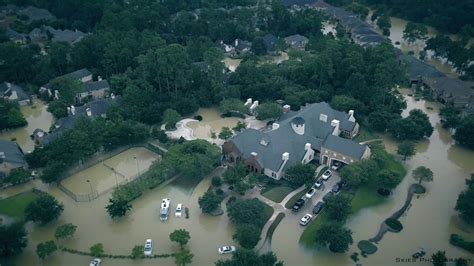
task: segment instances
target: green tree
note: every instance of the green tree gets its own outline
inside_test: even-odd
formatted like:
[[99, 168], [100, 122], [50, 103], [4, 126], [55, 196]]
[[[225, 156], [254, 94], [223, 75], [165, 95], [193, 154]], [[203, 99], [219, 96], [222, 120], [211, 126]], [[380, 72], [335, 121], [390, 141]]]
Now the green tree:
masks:
[[5, 129], [12, 128], [20, 127], [26, 125], [27, 123], [22, 113], [20, 112], [18, 104], [16, 104], [12, 103], [7, 100], [0, 98], [0, 131]]
[[256, 109], [256, 114], [257, 112], [256, 118], [260, 120], [273, 119], [280, 117], [282, 113], [282, 109], [281, 108], [278, 104], [274, 103], [265, 103], [258, 105]]
[[91, 246], [89, 250], [93, 257], [102, 257], [104, 254], [105, 253], [104, 248], [102, 243], [97, 243], [92, 246]]
[[244, 130], [244, 128], [245, 130], [247, 126], [245, 122], [238, 121], [235, 127], [232, 128], [232, 130], [236, 132], [240, 132]]
[[412, 174], [414, 179], [418, 180], [419, 184], [420, 184], [423, 182], [429, 182], [433, 180], [433, 172], [429, 168], [422, 166], [420, 166], [418, 167], [412, 171]]
[[64, 224], [57, 227], [54, 235], [57, 240], [71, 238], [74, 234], [76, 232], [77, 226], [76, 226], [71, 223], [66, 223], [68, 224]]
[[214, 176], [211, 181], [212, 186], [216, 187], [220, 187], [222, 185], [222, 181], [220, 177], [218, 176]]
[[368, 115], [368, 120], [370, 128], [378, 132], [380, 132], [384, 133], [389, 129], [392, 122], [396, 119], [397, 119], [401, 118], [399, 114], [393, 113], [388, 110], [382, 109], [383, 108], [378, 108], [378, 109], [372, 112]]
[[412, 156], [415, 155], [415, 146], [413, 142], [409, 141], [402, 141], [398, 146], [397, 152], [398, 154], [403, 156], [405, 161], [407, 158]]
[[27, 245], [28, 238], [27, 237], [27, 233], [22, 223], [14, 223], [10, 225], [0, 225], [0, 257], [5, 258], [14, 256], [19, 255], [22, 251]]
[[388, 189], [392, 189], [394, 188], [401, 182], [402, 178], [399, 173], [389, 169], [382, 169], [377, 175], [377, 177], [380, 183], [384, 188]]
[[222, 129], [218, 136], [219, 136], [219, 138], [223, 140], [227, 140], [231, 137], [232, 137], [233, 134], [229, 127], [222, 127]]
[[243, 163], [239, 163], [234, 166], [235, 167], [230, 167], [224, 172], [223, 176], [224, 180], [227, 184], [232, 184], [230, 185], [236, 184], [242, 181], [243, 179], [247, 174], [245, 165]]
[[456, 259], [455, 260], [455, 266], [468, 266], [468, 262], [467, 259], [462, 258], [458, 258]]
[[415, 110], [411, 110], [408, 117], [401, 119], [397, 119], [393, 120], [391, 125], [389, 131], [395, 138], [405, 140], [417, 140], [421, 139], [425, 137], [430, 137], [433, 132], [433, 128], [431, 124], [427, 115], [422, 111], [418, 109], [413, 109]]
[[443, 128], [448, 128], [446, 129], [455, 128], [461, 123], [461, 118], [460, 113], [461, 115], [461, 111], [460, 109], [450, 105], [445, 105], [440, 111], [440, 116], [443, 118], [442, 121]]
[[52, 113], [56, 118], [59, 118], [67, 116], [67, 107], [72, 105], [76, 103], [76, 99], [77, 95], [85, 90], [83, 82], [69, 78], [57, 78], [50, 82], [49, 88], [54, 95], [56, 90], [58, 93], [58, 99], [54, 99], [48, 106], [48, 111]]
[[190, 236], [189, 232], [183, 229], [176, 229], [178, 230], [174, 230], [169, 236], [171, 241], [177, 242], [180, 246], [182, 249], [183, 247], [183, 246], [187, 244], [191, 237]]
[[232, 222], [233, 222], [237, 225], [247, 224], [250, 223], [258, 227], [262, 227], [266, 222], [264, 214], [264, 203], [255, 198], [254, 199], [236, 200], [228, 204], [227, 213]]
[[244, 114], [249, 114], [249, 108], [243, 105], [245, 104], [241, 101], [241, 100], [233, 98], [228, 98], [230, 99], [225, 99], [220, 102], [219, 109], [222, 114], [227, 114], [231, 112], [238, 112]]
[[467, 189], [459, 194], [456, 204], [455, 209], [456, 210], [460, 213], [460, 217], [465, 221], [468, 223], [473, 223], [474, 221], [474, 174], [471, 174], [471, 178], [466, 180]]
[[49, 241], [43, 242], [38, 244], [36, 248], [36, 253], [41, 260], [43, 260], [48, 257], [58, 249], [58, 248], [55, 242], [51, 240]]
[[254, 54], [259, 56], [264, 55], [267, 53], [267, 50], [265, 42], [262, 37], [256, 37], [252, 42], [251, 49]]
[[345, 194], [340, 194], [336, 195], [333, 195], [326, 200], [325, 212], [326, 212], [331, 220], [339, 221], [340, 222], [344, 222], [348, 217], [351, 211], [351, 199], [349, 195]]
[[423, 24], [419, 24], [411, 22], [408, 22], [403, 32], [403, 39], [407, 41], [409, 43], [414, 43], [417, 39], [421, 40], [425, 40], [428, 33], [428, 29]]
[[285, 175], [286, 178], [292, 186], [297, 187], [310, 182], [314, 179], [314, 168], [309, 164], [297, 164], [290, 167], [286, 170]]
[[337, 95], [332, 98], [330, 106], [337, 110], [346, 112], [350, 110], [354, 110], [356, 114], [363, 114], [366, 112], [366, 108], [364, 104], [360, 101], [350, 96], [344, 95]]
[[[377, 19], [377, 26], [383, 31], [385, 36], [390, 36], [389, 31], [391, 27], [391, 24], [390, 19], [388, 15], [385, 14], [381, 16]], [[388, 30], [388, 35], [387, 33]]]
[[105, 207], [107, 211], [111, 218], [123, 217], [132, 207], [132, 205], [128, 203], [128, 201], [121, 199], [111, 199], [113, 198], [109, 199], [109, 204]]
[[260, 235], [261, 231], [259, 228], [252, 224], [241, 224], [243, 225], [238, 225], [238, 226], [234, 235], [233, 234], [233, 239], [237, 241], [243, 248], [250, 249], [254, 248], [258, 243], [260, 240]]
[[201, 209], [204, 213], [210, 213], [215, 210], [219, 207], [223, 199], [222, 196], [217, 195], [213, 190], [208, 190], [203, 196], [198, 198], [198, 203]]
[[23, 168], [16, 168], [12, 170], [11, 169], [10, 173], [5, 180], [5, 182], [15, 185], [21, 184], [27, 182], [31, 177], [31, 172]]
[[472, 150], [474, 150], [474, 115], [471, 115], [461, 121], [460, 125], [456, 128], [456, 131], [454, 135], [454, 139], [455, 139], [457, 143], [468, 148]]
[[231, 266], [244, 265], [267, 266], [283, 266], [283, 262], [278, 262], [278, 260], [274, 253], [270, 252], [260, 255], [253, 250], [242, 249], [238, 249], [237, 251], [232, 254], [232, 258], [228, 260], [220, 260], [215, 263], [216, 266]]
[[181, 266], [192, 263], [192, 260], [194, 256], [189, 249], [182, 249], [177, 253], [175, 255], [175, 261], [176, 265]]
[[446, 254], [446, 252], [444, 251], [437, 251], [436, 253], [432, 254], [431, 258], [434, 266], [445, 266], [447, 261]]
[[135, 246], [134, 246], [131, 252], [131, 255], [130, 255], [132, 259], [134, 259], [143, 258], [143, 254], [144, 246], [142, 245], [137, 245]]
[[351, 230], [348, 229], [337, 223], [324, 223], [317, 231], [315, 237], [317, 243], [325, 247], [329, 245], [329, 249], [333, 252], [339, 253], [343, 253], [347, 251], [349, 247], [353, 242]]
[[176, 111], [173, 109], [166, 109], [163, 115], [163, 122], [167, 124], [165, 126], [168, 130], [176, 128], [175, 127], [177, 122], [181, 119], [181, 115]]
[[40, 196], [34, 201], [29, 204], [25, 210], [26, 221], [28, 220], [39, 223], [42, 225], [44, 225], [58, 218], [64, 209], [64, 204], [60, 203], [53, 197], [47, 194], [45, 194]]

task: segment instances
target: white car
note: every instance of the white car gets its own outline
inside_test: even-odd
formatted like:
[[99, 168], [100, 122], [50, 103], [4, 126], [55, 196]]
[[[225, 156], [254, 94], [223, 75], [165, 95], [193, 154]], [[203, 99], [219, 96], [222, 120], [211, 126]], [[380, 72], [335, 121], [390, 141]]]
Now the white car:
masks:
[[95, 258], [90, 262], [89, 266], [100, 266], [101, 262], [101, 259], [99, 258]]
[[152, 255], [153, 247], [153, 243], [152, 239], [147, 239], [144, 246], [144, 256], [150, 256]]
[[178, 203], [175, 211], [175, 216], [177, 217], [181, 217], [182, 215], [182, 204], [180, 203]]
[[306, 226], [312, 219], [312, 215], [308, 213], [304, 215], [301, 219], [299, 223], [301, 224], [299, 225]]
[[228, 254], [236, 251], [236, 250], [235, 246], [222, 246], [224, 247], [219, 247], [218, 250], [219, 254]]
[[322, 176], [322, 179], [325, 181], [327, 181], [332, 175], [331, 171], [329, 170], [328, 170], [324, 172]]
[[333, 170], [336, 171], [340, 169], [342, 165], [342, 163], [336, 162], [331, 166], [332, 171]]
[[314, 188], [310, 188], [312, 189], [309, 189], [305, 195], [305, 196], [307, 199], [311, 199], [314, 195], [316, 193], [316, 189]]
[[322, 181], [318, 179], [314, 184], [314, 188], [319, 189], [322, 185]]

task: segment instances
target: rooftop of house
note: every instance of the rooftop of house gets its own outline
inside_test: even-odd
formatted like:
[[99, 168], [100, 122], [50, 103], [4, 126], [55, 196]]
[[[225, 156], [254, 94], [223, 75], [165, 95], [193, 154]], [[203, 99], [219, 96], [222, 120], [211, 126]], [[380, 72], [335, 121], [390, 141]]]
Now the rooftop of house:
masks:
[[398, 50], [398, 59], [404, 61], [407, 66], [407, 70], [408, 76], [410, 80], [418, 80], [422, 77], [446, 77], [444, 76], [446, 75], [439, 71], [434, 67], [410, 55], [404, 55], [400, 50], [396, 49], [397, 52]]
[[437, 94], [447, 95], [451, 97], [458, 97], [469, 98], [474, 97], [474, 90], [469, 87], [466, 83], [458, 79], [451, 78], [447, 77], [423, 77], [422, 80], [424, 84], [428, 85], [431, 89], [435, 90]]
[[107, 80], [102, 80], [98, 81], [85, 83], [85, 90], [88, 92], [97, 91], [103, 89], [110, 89], [110, 86]]
[[19, 9], [18, 8], [17, 14], [20, 15], [26, 15], [28, 18], [27, 24], [35, 21], [44, 20], [54, 20], [55, 18], [48, 10], [31, 6], [27, 6], [27, 7]]
[[[88, 76], [92, 75], [92, 73], [87, 69], [86, 68], [82, 68], [73, 72], [65, 74], [66, 75], [59, 76], [51, 80], [53, 80], [61, 78], [67, 78], [77, 80], [79, 80]], [[48, 88], [50, 83], [43, 85], [43, 87]]]
[[[49, 134], [45, 136], [43, 144], [47, 144], [59, 137], [66, 131], [74, 128], [75, 124], [79, 119], [88, 117], [93, 119], [101, 117], [105, 115], [110, 107], [115, 104], [120, 104], [122, 100], [121, 96], [117, 96], [113, 98], [100, 99], [86, 103], [85, 105], [79, 107], [75, 107], [74, 114], [70, 114], [66, 117], [61, 118], [56, 121], [56, 128]], [[90, 117], [87, 113], [88, 109], [90, 112]]]
[[25, 160], [23, 152], [17, 143], [12, 141], [0, 140], [0, 163], [3, 159], [3, 161], [9, 163], [22, 164], [26, 165], [26, 160]]
[[55, 29], [50, 26], [43, 26], [34, 29], [28, 34], [30, 40], [38, 42], [43, 39], [48, 38], [48, 32], [52, 36], [51, 40], [54, 42], [66, 42], [72, 45], [78, 42], [83, 38], [89, 34], [77, 30], [73, 31], [74, 30], [64, 29], [66, 30]]
[[287, 7], [294, 6], [296, 5], [297, 6], [311, 5], [317, 2], [315, 1], [317, 0], [282, 0], [282, 4]]
[[298, 42], [303, 43], [308, 42], [308, 38], [304, 36], [297, 34], [293, 35], [292, 35], [285, 37], [285, 41], [287, 42], [294, 43]]
[[[284, 114], [278, 122], [279, 127], [262, 132], [254, 129], [247, 129], [230, 139], [230, 140], [242, 154], [243, 158], [251, 158], [253, 152], [257, 153], [256, 159], [260, 165], [278, 172], [282, 162], [282, 153], [289, 152], [289, 160], [285, 167], [293, 165], [301, 161], [306, 152], [305, 149], [305, 144], [310, 143], [312, 148], [319, 150], [327, 144], [329, 149], [357, 158], [361, 158], [365, 150], [365, 146], [352, 141], [336, 136], [330, 137], [335, 128], [331, 124], [332, 119], [339, 119], [341, 124], [347, 128], [352, 130], [356, 123], [348, 120], [350, 116], [346, 113], [333, 110], [326, 102], [308, 105], [298, 112], [292, 112]], [[301, 135], [294, 132], [293, 125], [304, 125], [304, 134]], [[326, 115], [326, 122], [320, 120], [320, 114]]]
[[250, 49], [252, 45], [252, 43], [251, 42], [239, 39], [237, 39], [234, 41], [235, 49], [238, 51], [244, 51], [246, 49]]
[[5, 82], [1, 83], [0, 84], [0, 97], [7, 98], [10, 100], [15, 101], [21, 101], [28, 100], [29, 98], [28, 94], [26, 94], [22, 87], [19, 86], [11, 83]]
[[5, 32], [5, 35], [12, 41], [25, 41], [27, 36], [26, 34], [20, 33], [16, 31], [9, 28], [7, 28]]
[[266, 35], [262, 37], [264, 42], [267, 49], [267, 51], [274, 51], [275, 49], [275, 45], [278, 39], [277, 38], [277, 37], [272, 34], [266, 34]]

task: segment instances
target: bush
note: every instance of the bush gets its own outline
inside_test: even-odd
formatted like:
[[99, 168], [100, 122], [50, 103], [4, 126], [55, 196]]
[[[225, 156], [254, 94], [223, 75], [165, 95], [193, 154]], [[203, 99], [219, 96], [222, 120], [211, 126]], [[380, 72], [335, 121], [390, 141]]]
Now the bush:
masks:
[[367, 240], [363, 240], [358, 242], [358, 247], [363, 253], [368, 254], [372, 254], [376, 252], [378, 247], [371, 242]]
[[394, 218], [389, 218], [385, 220], [385, 224], [391, 229], [396, 232], [400, 232], [403, 228], [403, 224], [402, 226], [401, 222]]
[[197, 115], [193, 117], [195, 120], [202, 121], [203, 119], [203, 117], [201, 115]]
[[468, 241], [459, 235], [455, 234], [451, 234], [450, 239], [450, 243], [455, 246], [459, 247], [465, 250], [471, 252], [469, 253], [474, 253], [474, 241]]
[[423, 186], [419, 184], [413, 184], [414, 193], [419, 194], [424, 194], [426, 192], [426, 188]]
[[225, 192], [221, 189], [219, 188], [215, 190], [216, 194], [222, 196], [224, 193]]
[[214, 187], [218, 187], [222, 185], [222, 181], [220, 177], [216, 176], [213, 177], [211, 182]]

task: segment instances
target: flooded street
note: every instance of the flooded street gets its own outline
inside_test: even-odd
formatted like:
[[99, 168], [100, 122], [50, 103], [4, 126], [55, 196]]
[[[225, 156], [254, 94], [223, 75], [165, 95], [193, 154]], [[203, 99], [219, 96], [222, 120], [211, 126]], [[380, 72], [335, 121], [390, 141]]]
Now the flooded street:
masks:
[[[363, 210], [349, 220], [347, 225], [353, 232], [354, 244], [346, 255], [336, 255], [324, 250], [307, 250], [298, 244], [299, 235], [292, 234], [291, 227], [298, 226], [293, 224], [285, 225], [288, 219], [284, 219], [273, 235], [272, 247], [274, 252], [289, 265], [313, 265], [317, 263], [321, 265], [353, 265], [348, 255], [359, 251], [356, 245], [358, 241], [373, 237], [384, 220], [403, 205], [409, 185], [415, 182], [411, 175], [412, 170], [421, 165], [428, 167], [434, 172], [434, 181], [426, 184], [428, 193], [412, 200], [413, 205], [400, 220], [404, 228], [399, 234], [387, 233], [378, 245], [378, 252], [366, 258], [359, 257], [363, 265], [398, 265], [395, 258], [410, 258], [412, 253], [422, 245], [430, 255], [438, 250], [446, 250], [447, 258], [455, 258], [461, 256], [468, 258], [474, 258], [474, 256], [449, 244], [449, 234], [456, 233], [474, 240], [474, 228], [468, 228], [460, 222], [454, 209], [458, 194], [465, 189], [465, 181], [474, 170], [474, 152], [456, 146], [448, 132], [441, 127], [438, 114], [439, 104], [422, 101], [416, 101], [411, 97], [406, 97], [408, 108], [402, 114], [406, 116], [411, 109], [418, 108], [426, 112], [435, 128], [433, 135], [427, 140], [417, 143], [417, 154], [405, 162], [409, 174], [395, 190], [388, 201], [378, 206]], [[385, 137], [384, 142], [389, 152], [393, 153], [397, 150], [395, 142], [389, 138]], [[429, 262], [421, 265], [431, 265]]]
[[228, 127], [231, 129], [236, 125], [238, 121], [244, 121], [238, 118], [232, 117], [228, 117], [222, 118], [220, 112], [218, 108], [200, 108], [197, 113], [194, 114], [194, 116], [198, 115], [202, 116], [203, 120], [198, 122], [194, 121], [187, 123], [187, 126], [193, 130], [193, 135], [195, 138], [202, 139], [211, 140], [211, 132], [215, 132], [217, 136], [221, 131], [223, 127]]
[[42, 101], [38, 99], [34, 99], [32, 102], [32, 105], [21, 106], [20, 109], [28, 123], [26, 126], [5, 132], [0, 134], [0, 139], [9, 140], [16, 139], [17, 144], [18, 143], [25, 153], [29, 151], [33, 151], [34, 147], [34, 143], [30, 136], [34, 130], [38, 128], [48, 132], [52, 124], [53, 120], [52, 114], [47, 111], [47, 105]]

